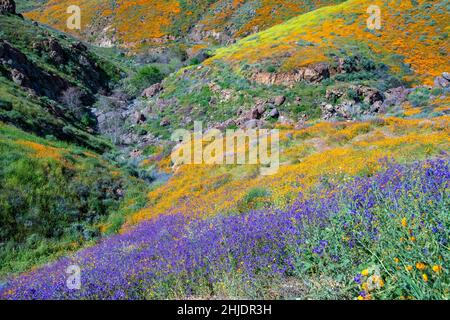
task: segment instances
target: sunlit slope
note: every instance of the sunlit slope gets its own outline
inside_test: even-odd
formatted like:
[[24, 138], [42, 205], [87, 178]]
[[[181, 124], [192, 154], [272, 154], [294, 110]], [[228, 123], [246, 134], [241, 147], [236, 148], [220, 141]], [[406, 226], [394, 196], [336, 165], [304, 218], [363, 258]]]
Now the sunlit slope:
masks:
[[30, 134], [0, 121], [0, 215], [0, 278], [9, 273], [28, 270], [35, 265], [43, 264], [69, 251], [80, 248], [84, 243], [97, 239], [101, 230], [100, 222], [107, 220], [110, 213], [119, 210], [120, 198], [114, 191], [124, 186], [130, 178], [91, 150], [61, 141], [49, 140]]
[[[66, 253], [96, 241], [105, 230], [101, 224], [108, 221], [110, 227], [114, 225], [118, 228], [122, 224], [121, 209], [129, 207], [128, 186], [144, 185], [140, 180], [132, 176], [115, 162], [101, 156], [114, 150], [114, 146], [96, 131], [96, 122], [87, 105], [91, 106], [97, 92], [108, 92], [110, 84], [116, 83], [120, 75], [120, 69], [83, 44], [72, 38], [16, 16], [0, 16], [0, 227], [0, 283], [6, 275], [28, 270], [36, 265], [44, 264]], [[80, 90], [79, 101], [72, 105], [65, 99], [68, 88]], [[80, 97], [86, 97], [85, 107]], [[137, 190], [138, 196], [145, 191]], [[133, 202], [131, 211], [136, 212]]]
[[232, 0], [223, 0], [219, 1], [215, 1], [201, 18], [196, 25], [201, 26], [204, 30], [229, 31], [234, 35], [238, 37], [247, 35], [256, 31], [259, 31], [275, 25], [306, 12], [325, 6], [343, 2], [346, 0], [293, 0], [289, 1], [283, 0], [262, 0], [258, 1]]
[[[349, 123], [343, 122], [319, 122], [301, 130], [285, 128], [280, 131], [280, 169], [273, 175], [261, 176], [258, 165], [185, 165], [180, 167], [166, 184], [148, 193], [149, 206], [132, 216], [130, 222], [134, 223], [164, 214], [181, 213], [188, 215], [210, 216], [220, 213], [245, 212], [252, 209], [266, 207], [278, 208], [290, 204], [299, 192], [309, 192], [320, 182], [340, 184], [355, 176], [370, 176], [382, 168], [382, 159], [393, 159], [403, 163], [447, 154], [450, 147], [449, 130], [449, 116], [443, 116], [429, 119], [413, 119], [389, 118], [370, 121]], [[158, 162], [160, 167], [172, 170], [170, 157]], [[443, 102], [440, 108], [449, 108], [448, 103]], [[150, 165], [144, 161], [143, 166]]]
[[[219, 50], [215, 58], [240, 66], [246, 64], [252, 66], [270, 61], [278, 67], [280, 71], [288, 72], [300, 67], [324, 61], [332, 61], [331, 54], [344, 57], [349, 53], [354, 54], [360, 52], [370, 55], [390, 66], [393, 72], [403, 75], [405, 80], [419, 79], [429, 85], [433, 78], [450, 69], [448, 34], [450, 30], [448, 22], [450, 17], [450, 1], [384, 1], [350, 0], [338, 5], [326, 7], [301, 15], [286, 22], [244, 39], [230, 47]], [[368, 7], [376, 4], [381, 10], [381, 30], [371, 30], [367, 29]]]
[[185, 36], [193, 30], [203, 32], [200, 37], [207, 36], [216, 33], [223, 33], [228, 37], [239, 37], [274, 25], [301, 14], [325, 5], [339, 3], [344, 0], [320, 0], [316, 1], [298, 0], [267, 0], [257, 1], [229, 0], [211, 1], [207, 0], [187, 1], [167, 0], [163, 1], [147, 0], [118, 0], [114, 1], [82, 0], [71, 1], [67, 0], [51, 0], [41, 8], [27, 14], [27, 16], [67, 32], [78, 32], [67, 29], [66, 22], [68, 17], [67, 8], [72, 5], [76, 5], [81, 8], [82, 18], [82, 27], [79, 33], [86, 39], [98, 41], [109, 39], [124, 46], [130, 46], [134, 47], [143, 45], [146, 40], [157, 44], [168, 40]]

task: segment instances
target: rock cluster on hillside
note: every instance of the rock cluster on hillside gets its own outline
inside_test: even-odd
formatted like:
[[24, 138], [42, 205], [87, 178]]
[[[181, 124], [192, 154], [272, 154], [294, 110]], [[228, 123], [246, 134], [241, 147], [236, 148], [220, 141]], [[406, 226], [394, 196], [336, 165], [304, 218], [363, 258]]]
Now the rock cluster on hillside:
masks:
[[[352, 86], [348, 88], [348, 92], [344, 92], [344, 90], [338, 89], [333, 89], [327, 90], [325, 97], [328, 101], [337, 101], [342, 98], [341, 103], [329, 103], [323, 102], [320, 106], [322, 113], [322, 118], [325, 119], [339, 118], [352, 119], [356, 116], [361, 115], [373, 115], [384, 111], [385, 107], [383, 103], [385, 99], [385, 95], [377, 89], [360, 85], [356, 86]], [[349, 92], [353, 93], [350, 96]]]
[[156, 83], [143, 91], [141, 95], [142, 97], [151, 98], [155, 96], [155, 95], [161, 91], [162, 91], [163, 87], [161, 83]]
[[251, 80], [255, 82], [260, 84], [271, 85], [278, 85], [291, 86], [301, 81], [305, 81], [313, 83], [317, 83], [321, 81], [330, 77], [331, 73], [331, 68], [329, 64], [325, 63], [320, 63], [315, 65], [307, 67], [303, 67], [298, 69], [291, 72], [278, 73], [268, 72], [257, 72], [251, 76]]
[[9, 78], [19, 86], [26, 88], [39, 95], [44, 95], [50, 98], [54, 99], [58, 98], [60, 92], [61, 92], [69, 87], [67, 81], [56, 75], [44, 71], [33, 62], [28, 59], [26, 55], [6, 41], [0, 41], [0, 63], [5, 69], [9, 71]]
[[434, 81], [434, 86], [437, 87], [446, 88], [450, 88], [450, 73], [446, 72], [443, 72], [441, 76], [436, 77]]
[[0, 14], [16, 14], [16, 5], [14, 1], [12, 0], [0, 0]]

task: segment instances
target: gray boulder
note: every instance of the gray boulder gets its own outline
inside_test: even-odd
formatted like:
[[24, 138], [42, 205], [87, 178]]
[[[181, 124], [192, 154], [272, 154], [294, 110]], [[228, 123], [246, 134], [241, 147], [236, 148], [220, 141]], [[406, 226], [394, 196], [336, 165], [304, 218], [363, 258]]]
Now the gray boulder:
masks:
[[0, 14], [16, 14], [16, 5], [14, 1], [12, 0], [0, 0]]
[[253, 129], [258, 127], [258, 120], [254, 119], [252, 119], [248, 121], [244, 124], [245, 129]]
[[268, 115], [268, 117], [273, 118], [279, 118], [280, 114], [278, 110], [275, 108], [273, 109], [272, 109]]
[[163, 87], [161, 83], [156, 83], [143, 91], [141, 95], [142, 97], [151, 98], [155, 96], [155, 95], [163, 90]]
[[278, 96], [274, 98], [274, 105], [276, 106], [280, 106], [284, 104], [286, 100], [286, 97], [284, 96]]

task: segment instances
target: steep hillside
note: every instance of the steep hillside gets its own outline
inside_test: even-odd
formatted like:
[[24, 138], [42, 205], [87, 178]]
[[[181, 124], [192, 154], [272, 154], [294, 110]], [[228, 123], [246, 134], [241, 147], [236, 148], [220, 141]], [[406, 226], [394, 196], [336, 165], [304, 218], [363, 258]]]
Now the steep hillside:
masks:
[[[450, 70], [448, 33], [449, 1], [419, 1], [414, 5], [408, 1], [392, 5], [382, 1], [375, 2], [359, 0], [351, 0], [338, 5], [323, 8], [301, 15], [286, 22], [245, 38], [230, 46], [218, 49], [213, 57], [200, 64], [182, 70], [165, 79], [157, 92], [150, 96], [145, 111], [152, 120], [147, 125], [163, 134], [178, 126], [192, 126], [192, 119], [205, 121], [208, 127], [253, 126], [263, 126], [277, 121], [295, 123], [308, 119], [351, 118], [388, 112], [412, 92], [408, 88], [424, 85], [434, 87], [437, 91], [428, 90], [427, 96], [435, 96], [446, 91], [447, 81], [440, 76]], [[366, 12], [369, 5], [379, 4], [381, 10], [382, 28], [378, 30], [368, 30], [366, 22], [369, 16]]]
[[80, 33], [85, 39], [106, 45], [118, 44], [127, 47], [140, 47], [147, 43], [157, 44], [176, 39], [196, 42], [211, 41], [226, 43], [234, 39], [271, 26], [295, 16], [322, 6], [342, 2], [338, 0], [307, 1], [303, 0], [276, 0], [247, 1], [241, 0], [225, 0], [213, 1], [209, 0], [191, 1], [166, 0], [162, 1], [145, 0], [129, 1], [116, 0], [107, 2], [95, 0], [71, 1], [56, 1], [52, 0], [40, 9], [27, 14], [27, 16], [67, 32], [66, 21], [68, 16], [66, 12], [68, 5], [79, 5], [82, 11], [82, 27]]
[[107, 160], [91, 150], [72, 144], [58, 141], [54, 138], [42, 138], [24, 132], [0, 121], [0, 262], [0, 279], [10, 273], [25, 271], [36, 265], [43, 264], [57, 257], [96, 241], [106, 229], [101, 226], [106, 223], [114, 228], [121, 227], [121, 214], [140, 207], [134, 201], [139, 198], [132, 191], [145, 192], [145, 188], [140, 181], [131, 175], [129, 171]]
[[11, 10], [9, 14], [0, 15], [0, 246], [0, 278], [6, 274], [27, 270], [34, 265], [44, 263], [69, 251], [95, 241], [106, 229], [101, 226], [107, 222], [112, 229], [120, 227], [124, 219], [119, 215], [130, 206], [136, 209], [131, 201], [140, 197], [130, 196], [133, 190], [145, 191], [145, 186], [132, 170], [108, 159], [115, 149], [110, 141], [97, 133], [97, 121], [92, 113], [91, 106], [98, 92], [107, 93], [120, 77], [120, 69], [99, 56], [86, 45], [67, 36], [21, 18]]
[[[448, 35], [450, 31], [448, 23], [450, 5], [448, 1], [404, 1], [398, 2], [351, 0], [338, 5], [324, 8], [305, 14], [253, 36], [247, 38], [232, 46], [218, 51], [215, 59], [220, 59], [241, 67], [246, 63], [252, 70], [270, 63], [277, 71], [288, 73], [306, 66], [325, 61], [333, 61], [333, 56], [343, 56], [347, 53], [355, 54], [359, 52], [370, 56], [390, 67], [392, 71], [403, 76], [405, 80], [414, 80], [418, 78], [427, 84], [432, 84], [435, 77], [450, 69]], [[370, 5], [378, 5], [381, 11], [381, 30], [368, 30], [366, 22], [369, 15], [365, 12]], [[264, 81], [264, 75], [254, 75], [255, 80]]]
[[[284, 165], [274, 177], [260, 177], [254, 167], [244, 169], [239, 166], [234, 168], [186, 166], [179, 168], [167, 184], [149, 193], [150, 206], [132, 217], [132, 223], [167, 213], [179, 212], [206, 215], [213, 213], [243, 210], [241, 201], [251, 189], [262, 185], [271, 187], [271, 201], [283, 205], [289, 203], [292, 184], [313, 185], [324, 175], [355, 175], [364, 174], [378, 167], [377, 162], [384, 157], [393, 157], [407, 162], [421, 157], [424, 147], [430, 157], [448, 149], [449, 88], [450, 84], [447, 38], [448, 1], [420, 1], [416, 3], [399, 3], [395, 6], [382, 2], [352, 0], [341, 4], [320, 9], [303, 15], [239, 41], [233, 45], [217, 50], [214, 56], [200, 64], [180, 70], [144, 92], [141, 111], [146, 119], [133, 128], [137, 134], [142, 129], [166, 140], [175, 128], [193, 128], [193, 121], [203, 121], [204, 129], [213, 127], [221, 129], [246, 128], [282, 128], [286, 130], [286, 148], [282, 157]], [[145, 148], [141, 154], [142, 166], [159, 166], [171, 173], [173, 164], [167, 156], [159, 163], [165, 152], [163, 148], [153, 148], [150, 159]], [[382, 29], [377, 31], [366, 29], [367, 7], [373, 4], [380, 5], [382, 16]], [[338, 123], [330, 124], [322, 120], [330, 120]]]
[[[158, 59], [148, 53], [129, 56], [110, 48], [100, 48], [80, 42], [67, 35], [15, 15], [9, 0], [0, 22], [0, 299], [178, 299], [182, 298], [313, 299], [450, 299], [450, 268], [449, 164], [450, 154], [450, 69], [448, 40], [449, 0], [380, 1], [376, 0], [321, 1], [140, 1], [51, 1], [27, 15], [64, 31], [66, 5], [82, 6], [82, 37], [98, 44], [153, 50]], [[245, 161], [256, 141], [237, 142], [231, 149], [225, 136], [203, 137], [199, 144], [187, 148], [203, 147], [203, 157], [217, 156], [217, 164], [193, 164], [174, 161], [171, 152], [187, 146], [170, 138], [175, 129], [192, 129], [195, 121], [202, 121], [203, 133], [231, 129], [278, 129], [279, 146], [269, 149], [275, 163], [267, 164], [259, 147], [256, 164], [224, 163], [224, 158], [245, 151]], [[75, 265], [82, 269], [82, 286], [76, 290], [67, 286], [67, 267]], [[367, 29], [367, 7], [380, 6], [381, 30]], [[194, 43], [194, 50], [208, 46], [209, 50], [187, 57], [187, 48]], [[273, 164], [271, 175], [261, 173]], [[25, 1], [23, 9], [37, 2]], [[213, 52], [212, 48], [219, 43], [224, 46]]]
[[0, 81], [1, 99], [3, 107], [0, 111], [0, 119], [5, 122], [11, 123], [23, 129], [42, 136], [52, 135], [59, 139], [74, 142], [101, 151], [109, 148], [108, 143], [92, 135], [96, 128], [96, 120], [90, 112], [89, 105], [93, 103], [98, 92], [108, 92], [114, 83], [120, 79], [120, 69], [88, 48], [88, 46], [65, 35], [48, 29], [14, 15], [2, 15], [0, 19]]

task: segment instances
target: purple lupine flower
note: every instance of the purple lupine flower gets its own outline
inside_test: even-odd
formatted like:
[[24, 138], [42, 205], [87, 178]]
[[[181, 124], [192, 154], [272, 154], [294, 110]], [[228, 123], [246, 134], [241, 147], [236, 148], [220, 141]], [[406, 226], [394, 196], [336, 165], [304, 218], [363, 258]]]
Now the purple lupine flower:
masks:
[[362, 282], [362, 276], [361, 274], [357, 274], [354, 278], [353, 280], [358, 284], [361, 284]]

